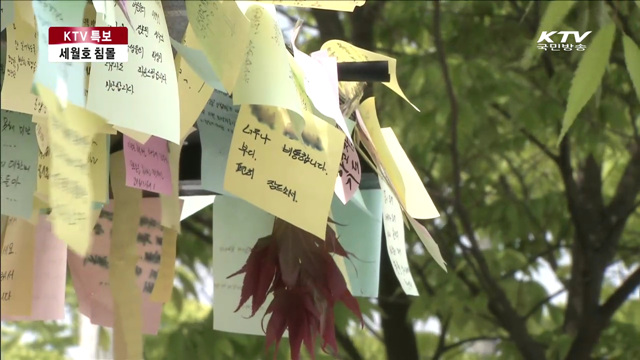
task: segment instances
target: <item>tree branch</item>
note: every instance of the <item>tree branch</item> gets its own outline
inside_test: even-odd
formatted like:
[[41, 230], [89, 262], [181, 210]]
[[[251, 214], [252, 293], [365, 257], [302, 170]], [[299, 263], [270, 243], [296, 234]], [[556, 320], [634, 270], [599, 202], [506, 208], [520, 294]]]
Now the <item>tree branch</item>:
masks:
[[599, 309], [604, 321], [608, 322], [614, 314], [627, 299], [633, 291], [637, 290], [640, 285], [640, 265], [614, 292]]
[[449, 72], [442, 36], [440, 13], [440, 1], [435, 0], [433, 16], [434, 28], [434, 40], [446, 88], [446, 92], [449, 99], [451, 124], [450, 137], [450, 148], [452, 160], [453, 176], [453, 206], [471, 246], [470, 251], [478, 265], [477, 275], [486, 289], [489, 300], [488, 308], [498, 319], [514, 340], [521, 354], [525, 359], [538, 360], [545, 359], [544, 349], [530, 335], [523, 320], [519, 317], [503, 290], [492, 277], [487, 263], [479, 247], [472, 224], [470, 216], [462, 202], [461, 187], [461, 172], [458, 147], [458, 102]]
[[362, 356], [349, 337], [345, 334], [344, 334], [336, 327], [335, 329], [336, 339], [345, 352], [347, 353], [352, 360], [363, 360]]
[[532, 307], [522, 318], [527, 319], [531, 316], [541, 307], [557, 296], [565, 292], [567, 290], [565, 289], [561, 289], [541, 300]]

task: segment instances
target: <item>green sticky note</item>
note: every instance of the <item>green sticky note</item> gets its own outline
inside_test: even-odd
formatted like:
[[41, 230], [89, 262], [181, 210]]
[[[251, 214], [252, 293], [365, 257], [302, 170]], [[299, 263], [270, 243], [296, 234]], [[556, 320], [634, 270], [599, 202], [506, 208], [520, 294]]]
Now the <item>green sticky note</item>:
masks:
[[215, 90], [203, 110], [197, 122], [199, 131], [202, 149], [201, 169], [201, 174], [202, 188], [219, 194], [228, 195], [228, 192], [224, 190], [224, 182], [226, 166], [236, 121], [240, 107], [234, 106], [232, 98], [228, 94]]
[[373, 189], [369, 190], [360, 190], [365, 206], [369, 213], [364, 211], [352, 201], [344, 205], [334, 196], [331, 209], [332, 209], [333, 220], [342, 225], [335, 225], [340, 243], [346, 251], [353, 254], [350, 258], [345, 260], [347, 271], [354, 296], [365, 297], [377, 297], [378, 293], [382, 229], [382, 204], [383, 198], [381, 189]]
[[13, 1], [1, 1], [0, 4], [0, 31], [4, 30], [8, 25], [14, 23], [14, 5]]
[[77, 62], [70, 63], [66, 62], [50, 62], [48, 49], [49, 37], [49, 28], [53, 26], [63, 26], [82, 27], [86, 1], [33, 1], [32, 6], [37, 21], [38, 39], [38, 55], [37, 66], [34, 77], [34, 83], [40, 84], [56, 93], [57, 97], [62, 101], [66, 100], [80, 107], [85, 107], [85, 63]]
[[200, 78], [210, 87], [225, 92], [226, 91], [220, 80], [214, 71], [203, 51], [196, 49], [190, 48], [171, 38], [171, 43], [176, 50]]
[[35, 130], [35, 124], [31, 120], [31, 115], [1, 110], [2, 123], [0, 160], [1, 166], [0, 176], [1, 200], [1, 214], [27, 219], [31, 219], [33, 207], [33, 195], [36, 190], [37, 176], [38, 147]]

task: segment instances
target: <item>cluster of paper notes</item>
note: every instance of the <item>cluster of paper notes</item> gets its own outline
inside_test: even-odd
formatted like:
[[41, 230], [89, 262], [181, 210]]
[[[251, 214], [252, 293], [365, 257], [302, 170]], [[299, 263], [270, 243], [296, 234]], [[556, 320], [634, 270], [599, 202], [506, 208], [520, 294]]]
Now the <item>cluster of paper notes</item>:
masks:
[[[66, 269], [68, 263], [81, 310], [93, 323], [116, 328], [116, 353], [119, 358], [137, 358], [141, 353], [141, 334], [158, 332], [163, 303], [170, 300], [183, 201], [179, 197], [180, 150], [195, 125], [202, 148], [201, 186], [219, 195], [214, 204], [213, 230], [215, 295], [215, 329], [261, 335], [260, 316], [245, 320], [246, 311], [234, 312], [242, 284], [242, 278], [225, 279], [241, 267], [256, 240], [271, 233], [275, 216], [324, 239], [329, 215], [340, 225], [335, 228], [342, 245], [356, 256], [340, 265], [354, 296], [377, 296], [382, 234], [396, 274], [406, 294], [418, 295], [407, 261], [404, 224], [415, 229], [431, 256], [444, 268], [445, 264], [433, 239], [417, 219], [437, 218], [437, 210], [392, 129], [380, 127], [373, 97], [361, 103], [354, 115], [342, 111], [340, 91], [349, 86], [339, 82], [337, 64], [346, 61], [386, 60], [390, 63], [391, 81], [384, 84], [408, 101], [396, 80], [396, 60], [335, 39], [308, 56], [295, 46], [297, 26], [290, 54], [275, 17], [275, 4], [351, 12], [365, 1], [186, 1], [188, 24], [184, 39], [171, 39], [161, 1], [2, 1], [2, 25], [9, 45], [2, 48], [1, 136], [2, 262], [2, 320], [49, 320], [63, 318]], [[50, 63], [47, 59], [48, 29], [52, 26], [124, 26], [129, 28], [129, 60], [125, 63]], [[380, 178], [378, 189], [360, 189], [366, 160]]]

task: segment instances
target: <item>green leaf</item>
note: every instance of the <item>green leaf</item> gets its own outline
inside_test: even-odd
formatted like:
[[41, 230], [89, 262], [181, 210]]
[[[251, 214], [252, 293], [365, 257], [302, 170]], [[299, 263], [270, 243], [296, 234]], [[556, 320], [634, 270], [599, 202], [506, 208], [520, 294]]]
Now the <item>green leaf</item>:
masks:
[[[549, 4], [540, 22], [540, 24], [535, 36], [539, 36], [542, 31], [553, 31], [555, 27], [562, 23], [564, 19], [576, 2], [574, 1], [551, 1]], [[525, 69], [529, 68], [540, 53], [537, 49], [537, 37], [531, 46], [527, 50], [522, 61], [522, 65]]]
[[573, 123], [580, 112], [597, 90], [605, 73], [613, 43], [615, 32], [615, 24], [612, 23], [600, 29], [596, 35], [580, 61], [574, 75], [569, 93], [566, 110], [563, 119], [562, 129], [558, 141], [558, 145]]
[[623, 39], [624, 54], [626, 65], [638, 98], [640, 100], [640, 50], [631, 38], [624, 34]]

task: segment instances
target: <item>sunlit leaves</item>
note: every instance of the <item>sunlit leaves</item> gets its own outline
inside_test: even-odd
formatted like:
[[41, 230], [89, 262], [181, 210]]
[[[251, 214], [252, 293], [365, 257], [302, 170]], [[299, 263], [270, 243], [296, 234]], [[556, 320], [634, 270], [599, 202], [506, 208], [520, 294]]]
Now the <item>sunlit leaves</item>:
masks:
[[576, 2], [574, 1], [552, 1], [548, 3], [547, 8], [541, 20], [536, 34], [536, 38], [532, 41], [532, 45], [528, 47], [522, 62], [523, 67], [526, 69], [530, 67], [537, 56], [539, 56], [540, 52], [536, 51], [536, 44], [537, 38], [542, 31], [554, 31], [562, 22]]
[[625, 61], [627, 68], [638, 98], [640, 101], [640, 50], [637, 45], [629, 36], [625, 35], [623, 38], [623, 42]]
[[569, 92], [569, 96], [567, 102], [567, 106], [562, 123], [562, 129], [558, 141], [560, 142], [571, 126], [580, 112], [599, 87], [608, 64], [615, 34], [615, 23], [610, 23], [598, 31], [593, 40], [582, 57], [575, 72]]

